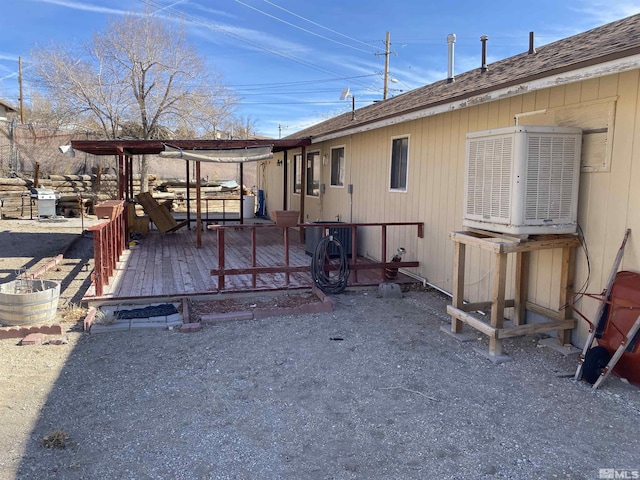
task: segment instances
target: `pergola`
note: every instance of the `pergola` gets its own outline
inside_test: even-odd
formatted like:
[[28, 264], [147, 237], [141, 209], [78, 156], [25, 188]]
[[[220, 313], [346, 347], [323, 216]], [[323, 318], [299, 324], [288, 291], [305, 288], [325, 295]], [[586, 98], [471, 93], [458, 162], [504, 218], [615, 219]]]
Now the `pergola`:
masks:
[[[305, 158], [305, 148], [311, 144], [311, 139], [307, 138], [299, 139], [262, 139], [240, 140], [72, 140], [71, 145], [73, 150], [100, 156], [113, 156], [117, 158], [118, 174], [118, 200], [128, 200], [133, 199], [133, 158], [138, 155], [159, 155], [169, 150], [183, 152], [185, 161], [187, 184], [189, 184], [189, 160], [195, 161], [197, 217], [197, 245], [201, 246], [201, 214], [200, 207], [201, 191], [200, 164], [207, 155], [212, 156], [209, 161], [238, 163], [240, 168], [240, 221], [243, 222], [243, 164], [250, 161], [257, 161], [258, 158], [252, 158], [250, 151], [259, 147], [270, 147], [272, 153], [284, 152], [284, 209], [286, 209], [287, 163], [287, 151], [291, 149], [302, 148], [302, 158]], [[304, 194], [300, 201], [301, 218], [304, 218]], [[190, 212], [187, 208], [187, 219], [190, 223]], [[304, 167], [301, 173], [304, 178], [306, 173]], [[241, 149], [246, 149], [246, 155], [242, 155]], [[189, 202], [189, 188], [187, 188], [187, 201]], [[194, 157], [189, 158], [189, 153], [195, 153]]]

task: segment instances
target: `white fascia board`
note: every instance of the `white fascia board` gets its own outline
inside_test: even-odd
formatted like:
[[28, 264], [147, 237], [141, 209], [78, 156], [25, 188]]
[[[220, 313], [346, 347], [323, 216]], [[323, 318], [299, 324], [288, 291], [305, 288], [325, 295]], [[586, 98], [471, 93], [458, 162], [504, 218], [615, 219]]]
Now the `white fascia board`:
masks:
[[530, 81], [459, 100], [398, 115], [393, 117], [316, 137], [312, 139], [312, 143], [317, 143], [398, 124], [431, 116], [446, 112], [465, 108], [506, 98], [538, 90], [604, 76], [628, 71], [640, 68], [640, 54], [582, 68], [559, 74]]

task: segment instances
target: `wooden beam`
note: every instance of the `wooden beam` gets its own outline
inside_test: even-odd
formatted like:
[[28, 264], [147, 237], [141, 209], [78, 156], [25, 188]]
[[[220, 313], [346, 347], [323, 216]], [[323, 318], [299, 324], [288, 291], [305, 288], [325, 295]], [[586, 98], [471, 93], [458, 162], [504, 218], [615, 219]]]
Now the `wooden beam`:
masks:
[[498, 334], [499, 339], [514, 337], [528, 335], [541, 332], [545, 332], [557, 330], [559, 332], [572, 330], [576, 325], [576, 319], [572, 319], [570, 320], [563, 320], [539, 323], [534, 323], [507, 328], [499, 329]]
[[496, 335], [497, 329], [483, 321], [474, 317], [471, 315], [456, 308], [451, 305], [447, 305], [447, 313], [458, 320], [467, 324], [473, 328], [481, 332], [486, 335], [491, 339], [495, 339]]

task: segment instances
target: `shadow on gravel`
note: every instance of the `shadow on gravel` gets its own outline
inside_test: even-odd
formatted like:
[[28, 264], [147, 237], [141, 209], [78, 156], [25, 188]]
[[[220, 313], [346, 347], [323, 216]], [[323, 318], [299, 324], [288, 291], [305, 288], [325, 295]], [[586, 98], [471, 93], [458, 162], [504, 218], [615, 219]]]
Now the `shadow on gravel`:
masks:
[[18, 269], [14, 268], [3, 268], [2, 263], [2, 258], [24, 258], [24, 263], [20, 268], [27, 270], [32, 269], [40, 260], [48, 258], [52, 258], [61, 253], [60, 247], [68, 244], [78, 235], [70, 233], [33, 233], [9, 231], [0, 231], [0, 280], [4, 283], [15, 279], [18, 275]]
[[[636, 391], [616, 379], [594, 395], [586, 386], [563, 377], [576, 363], [536, 344], [540, 335], [505, 341], [505, 348], [514, 361], [496, 366], [473, 352], [471, 343], [462, 344], [438, 331], [447, 322], [446, 299], [433, 292], [410, 292], [402, 299], [384, 300], [360, 291], [337, 295], [335, 312], [208, 325], [195, 335], [173, 331], [141, 331], [83, 336], [71, 353], [37, 418], [17, 473], [18, 478], [84, 479], [89, 478], [190, 479], [261, 479], [597, 478], [599, 468], [636, 468], [640, 402]], [[66, 448], [43, 448], [40, 440], [54, 433], [65, 441]]]
[[76, 238], [64, 253], [64, 260], [67, 264], [71, 263], [74, 264], [73, 268], [67, 273], [61, 283], [61, 297], [67, 297], [67, 291], [73, 283], [81, 282], [81, 285], [74, 285], [71, 291], [72, 295], [69, 299], [69, 303], [80, 305], [84, 296], [91, 284], [91, 271], [93, 267], [94, 254], [93, 237], [88, 231], [82, 235]]

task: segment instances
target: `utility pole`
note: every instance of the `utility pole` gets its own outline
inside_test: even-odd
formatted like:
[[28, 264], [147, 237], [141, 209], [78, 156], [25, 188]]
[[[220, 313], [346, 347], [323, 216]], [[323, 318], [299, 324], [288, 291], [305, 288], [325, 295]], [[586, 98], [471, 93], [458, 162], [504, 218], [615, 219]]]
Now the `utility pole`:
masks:
[[19, 100], [20, 116], [21, 124], [24, 124], [24, 114], [23, 91], [22, 68], [22, 63], [20, 55], [19, 57], [19, 96], [20, 96]]
[[388, 96], [389, 69], [389, 56], [392, 54], [397, 55], [397, 53], [390, 50], [391, 43], [390, 40], [390, 32], [386, 31], [386, 38], [384, 42], [385, 46], [385, 54], [375, 54], [379, 57], [383, 55], [385, 56], [384, 74], [383, 87], [383, 100], [387, 100]]
[[385, 58], [384, 77], [384, 81], [383, 100], [386, 100], [388, 95], [388, 86], [389, 66], [390, 44], [390, 32], [388, 31], [386, 32], [385, 49]]
[[282, 134], [282, 130], [288, 128], [288, 126], [285, 126], [281, 124], [279, 124], [278, 127], [279, 133], [279, 137], [277, 138], [281, 139]]

